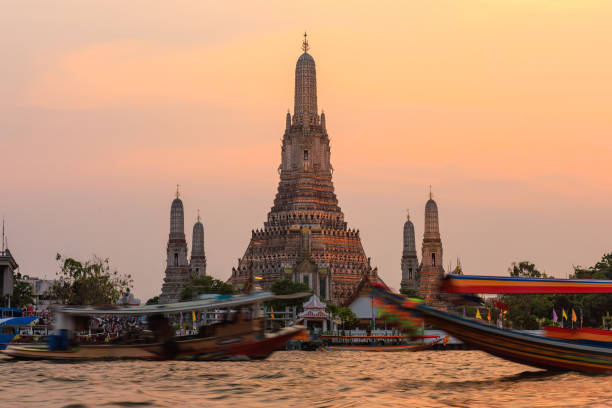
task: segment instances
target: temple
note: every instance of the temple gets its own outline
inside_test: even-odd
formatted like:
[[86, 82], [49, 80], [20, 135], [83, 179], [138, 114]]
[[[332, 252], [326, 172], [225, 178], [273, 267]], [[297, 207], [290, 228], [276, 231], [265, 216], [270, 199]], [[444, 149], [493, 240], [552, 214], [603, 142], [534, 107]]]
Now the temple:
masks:
[[362, 246], [359, 231], [348, 227], [334, 191], [332, 180], [333, 168], [330, 161], [330, 139], [327, 132], [325, 113], [318, 114], [315, 60], [308, 52], [310, 48], [305, 34], [302, 46], [303, 52], [297, 60], [295, 72], [295, 91], [293, 116], [287, 112], [285, 130], [282, 141], [281, 162], [279, 168], [280, 180], [276, 197], [263, 228], [252, 232], [251, 239], [247, 249], [232, 272], [229, 282], [240, 290], [247, 285], [250, 278], [255, 278], [263, 289], [269, 289], [275, 280], [286, 279], [307, 283], [319, 298], [341, 303], [350, 297], [362, 278], [378, 279], [376, 268], [372, 268]]
[[191, 258], [191, 262], [188, 264], [188, 249], [184, 229], [184, 209], [179, 190], [177, 185], [176, 197], [171, 204], [170, 219], [170, 230], [167, 248], [167, 257], [165, 275], [160, 298], [160, 303], [169, 303], [178, 301], [180, 297], [180, 293], [185, 286], [193, 277], [206, 275], [206, 259], [204, 249], [204, 232], [198, 211], [198, 217], [193, 229], [193, 237]]

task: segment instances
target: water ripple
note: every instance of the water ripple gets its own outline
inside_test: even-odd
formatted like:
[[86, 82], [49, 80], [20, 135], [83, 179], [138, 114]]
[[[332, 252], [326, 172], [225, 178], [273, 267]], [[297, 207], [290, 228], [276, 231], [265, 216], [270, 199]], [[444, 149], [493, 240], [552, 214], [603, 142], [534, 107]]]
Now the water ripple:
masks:
[[551, 407], [562, 403], [566, 406], [612, 406], [612, 376], [597, 376], [543, 371], [504, 361], [476, 351], [428, 351], [419, 353], [297, 352], [278, 352], [265, 361], [249, 362], [146, 362], [128, 361], [69, 364], [0, 360], [3, 381], [0, 387], [3, 406], [20, 407], [43, 406], [66, 407], [194, 407], [198, 406], [217, 407], [241, 405], [247, 407], [281, 406], [304, 407], [418, 406], [423, 407], [451, 406], [456, 407]]

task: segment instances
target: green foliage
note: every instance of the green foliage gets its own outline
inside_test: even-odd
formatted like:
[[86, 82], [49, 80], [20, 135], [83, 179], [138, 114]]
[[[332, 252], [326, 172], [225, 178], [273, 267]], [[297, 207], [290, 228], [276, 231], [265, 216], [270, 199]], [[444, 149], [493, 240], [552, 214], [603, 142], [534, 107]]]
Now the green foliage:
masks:
[[[10, 297], [10, 307], [21, 307], [26, 306], [33, 303], [33, 295], [32, 286], [28, 283], [22, 279], [21, 274], [17, 273], [13, 275], [13, 293]], [[8, 306], [9, 302], [8, 294], [2, 298], [0, 303], [4, 306]]]
[[544, 278], [549, 277], [545, 274], [536, 269], [535, 265], [527, 261], [522, 261], [518, 263], [513, 262], [511, 268], [508, 268], [508, 271], [511, 277], [523, 277], [540, 278]]
[[282, 279], [284, 280], [279, 280], [273, 283], [271, 290], [274, 294], [279, 295], [284, 295], [297, 293], [304, 292], [311, 292], [310, 287], [305, 283], [295, 282], [289, 279]]
[[355, 327], [359, 324], [359, 320], [349, 307], [340, 307], [330, 302], [326, 306], [326, 311], [331, 314], [333, 318], [338, 318], [341, 322], [341, 329], [351, 329]]
[[574, 268], [574, 274], [571, 278], [582, 279], [593, 279], [612, 280], [612, 252], [603, 255], [601, 261], [597, 262], [594, 266], [589, 268], [585, 268], [578, 266]]
[[271, 289], [271, 292], [277, 295], [286, 295], [298, 293], [309, 293], [302, 298], [284, 300], [280, 299], [266, 302], [266, 306], [274, 308], [275, 310], [279, 310], [289, 306], [299, 306], [307, 300], [311, 296], [312, 292], [308, 284], [304, 283], [295, 282], [289, 279], [284, 279], [273, 282]]
[[[580, 310], [583, 311], [584, 327], [598, 327], [602, 325], [602, 318], [608, 311], [612, 311], [612, 297], [606, 294], [541, 294], [539, 295], [505, 295], [501, 297], [501, 301], [509, 305], [508, 319], [512, 322], [513, 328], [522, 329], [538, 329], [543, 324], [551, 324], [552, 309], [555, 309], [560, 320], [562, 313], [563, 308], [571, 319], [571, 308], [573, 308], [577, 314], [579, 326]], [[574, 268], [574, 273], [570, 278], [587, 279], [612, 279], [612, 253], [602, 255], [602, 259], [593, 266], [588, 268], [578, 266]], [[534, 264], [525, 261], [518, 264], [514, 263], [509, 270], [511, 276], [548, 277], [536, 269]], [[565, 321], [565, 326], [570, 325], [571, 321]]]
[[159, 304], [159, 296], [154, 296], [146, 301], [146, 305], [150, 305]]
[[194, 278], [184, 287], [179, 296], [181, 301], [186, 301], [195, 299], [199, 294], [227, 294], [225, 295], [235, 294], [232, 285], [209, 276], [200, 276], [195, 278]]
[[50, 290], [48, 295], [62, 303], [73, 305], [90, 305], [113, 304], [122, 296], [129, 293], [133, 285], [133, 281], [130, 275], [121, 275], [117, 270], [111, 270], [109, 260], [95, 257], [91, 260], [83, 262], [57, 254], [56, 259], [60, 264], [60, 270], [58, 274], [58, 278]]
[[413, 298], [419, 298], [418, 290], [404, 287], [400, 289], [400, 293], [408, 297]]

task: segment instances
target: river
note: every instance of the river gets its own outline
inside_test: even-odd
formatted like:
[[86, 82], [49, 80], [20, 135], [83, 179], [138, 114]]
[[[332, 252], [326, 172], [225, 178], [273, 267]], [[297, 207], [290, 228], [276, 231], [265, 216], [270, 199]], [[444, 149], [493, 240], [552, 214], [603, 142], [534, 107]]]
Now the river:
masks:
[[460, 407], [494, 406], [499, 407], [538, 407], [566, 406], [612, 407], [612, 376], [571, 373], [552, 373], [508, 362], [477, 351], [450, 351], [399, 352], [397, 353], [339, 352], [277, 352], [265, 361], [223, 362], [153, 362], [131, 361], [67, 363], [16, 361], [0, 358], [0, 406], [5, 407], [216, 407], [232, 406], [253, 407], [275, 406], [312, 407], [402, 406], [429, 407], [447, 406]]

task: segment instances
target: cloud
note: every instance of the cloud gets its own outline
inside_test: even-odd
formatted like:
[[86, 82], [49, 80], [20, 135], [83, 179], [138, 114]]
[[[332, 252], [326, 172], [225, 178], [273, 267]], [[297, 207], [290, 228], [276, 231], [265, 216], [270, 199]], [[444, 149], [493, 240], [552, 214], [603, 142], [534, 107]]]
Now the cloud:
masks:
[[[262, 109], [261, 104], [267, 101], [285, 99], [286, 95], [279, 91], [280, 95], [270, 94], [278, 88], [268, 86], [274, 78], [290, 78], [288, 71], [282, 64], [264, 64], [268, 56], [253, 49], [245, 41], [229, 40], [225, 43], [207, 46], [178, 47], [168, 44], [128, 40], [91, 44], [83, 48], [53, 55], [41, 53], [34, 58], [38, 60], [37, 66], [46, 66], [30, 82], [23, 95], [24, 104], [53, 109], [87, 109], [144, 105], [194, 103], [225, 107]], [[272, 65], [276, 66], [274, 71], [269, 70]], [[249, 66], [248, 72], [243, 68]]]

